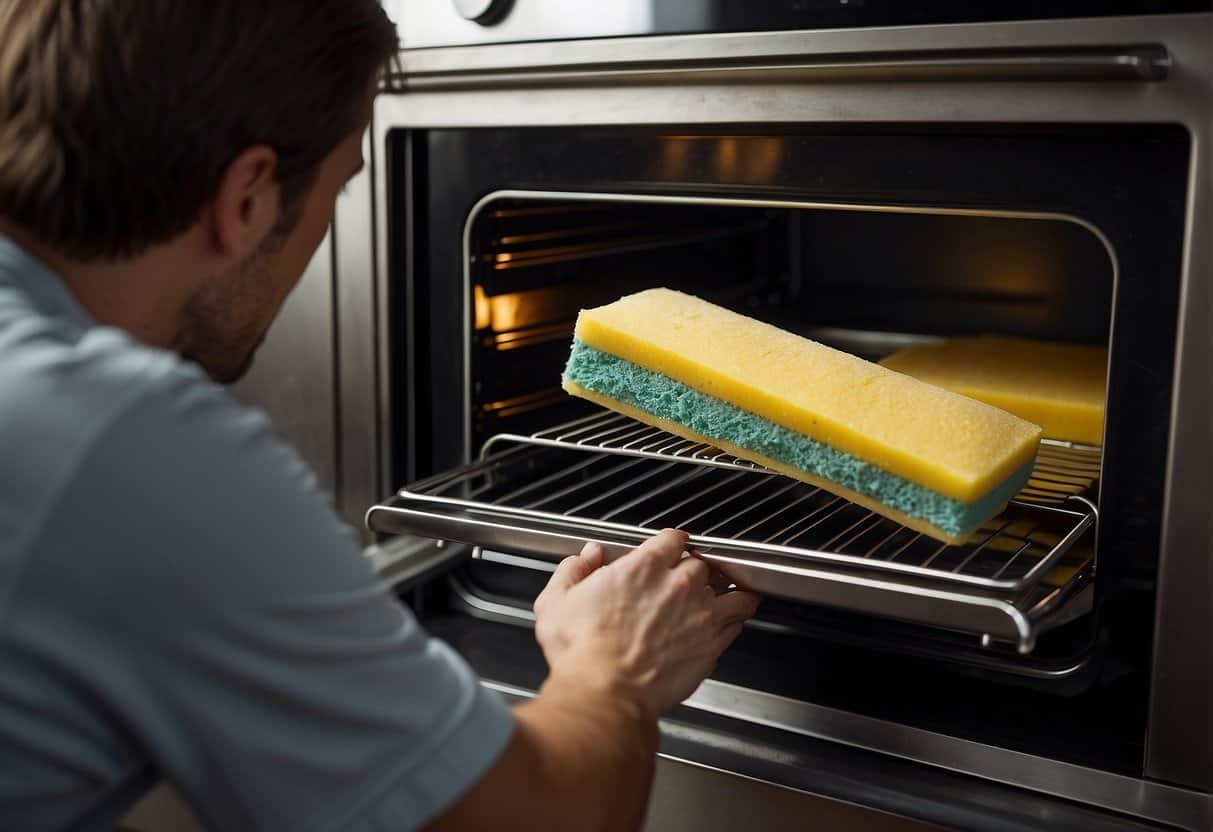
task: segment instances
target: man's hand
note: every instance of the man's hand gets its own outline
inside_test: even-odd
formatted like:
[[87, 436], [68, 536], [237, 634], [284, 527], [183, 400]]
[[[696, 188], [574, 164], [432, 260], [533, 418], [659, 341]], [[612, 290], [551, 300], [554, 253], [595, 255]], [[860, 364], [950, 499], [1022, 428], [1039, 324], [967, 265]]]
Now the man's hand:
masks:
[[469, 793], [428, 826], [429, 830], [500, 829], [575, 829], [599, 832], [640, 829], [643, 824], [658, 744], [657, 716], [682, 701], [711, 671], [722, 651], [734, 640], [757, 606], [756, 595], [736, 591], [717, 596], [709, 584], [711, 569], [695, 556], [683, 558], [687, 535], [667, 530], [608, 566], [601, 546], [592, 544], [561, 563], [535, 604], [537, 636], [552, 669], [538, 696], [515, 709], [517, 729], [503, 755]]
[[710, 585], [712, 571], [705, 562], [693, 556], [683, 557], [688, 535], [668, 529], [625, 556], [605, 566], [602, 546], [589, 543], [580, 554], [563, 560], [534, 605], [537, 618], [536, 635], [551, 667], [551, 683], [609, 694], [622, 704], [634, 704], [647, 718], [655, 718], [685, 699], [713, 669], [720, 655], [739, 634], [744, 621], [753, 615], [759, 602], [755, 594], [736, 590], [718, 596]]

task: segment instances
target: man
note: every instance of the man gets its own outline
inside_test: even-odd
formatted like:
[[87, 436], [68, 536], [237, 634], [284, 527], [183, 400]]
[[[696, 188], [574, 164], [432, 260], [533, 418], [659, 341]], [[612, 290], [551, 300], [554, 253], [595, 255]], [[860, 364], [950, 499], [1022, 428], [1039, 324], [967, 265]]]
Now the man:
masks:
[[536, 604], [536, 634], [551, 667], [539, 696], [511, 713], [446, 646], [431, 640], [379, 582], [298, 456], [274, 439], [262, 415], [240, 407], [216, 383], [238, 379], [327, 229], [338, 190], [362, 167], [361, 143], [377, 81], [397, 47], [396, 33], [375, 0], [211, 0], [207, 3], [134, 0], [0, 0], [0, 669], [0, 829], [108, 828], [158, 777], [174, 782], [208, 826], [218, 829], [628, 828], [641, 822], [653, 768], [658, 715], [693, 691], [756, 608], [748, 593], [713, 594], [703, 562], [681, 557], [686, 537], [669, 530], [610, 566], [594, 546], [563, 562]]

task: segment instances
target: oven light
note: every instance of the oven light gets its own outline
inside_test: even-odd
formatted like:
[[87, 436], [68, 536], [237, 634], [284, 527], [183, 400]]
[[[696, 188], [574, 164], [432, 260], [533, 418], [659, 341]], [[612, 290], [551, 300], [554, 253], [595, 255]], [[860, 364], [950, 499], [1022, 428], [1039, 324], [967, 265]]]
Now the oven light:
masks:
[[492, 309], [488, 298], [482, 285], [475, 285], [474, 290], [475, 322], [475, 329], [479, 331], [487, 329], [491, 326], [492, 320]]

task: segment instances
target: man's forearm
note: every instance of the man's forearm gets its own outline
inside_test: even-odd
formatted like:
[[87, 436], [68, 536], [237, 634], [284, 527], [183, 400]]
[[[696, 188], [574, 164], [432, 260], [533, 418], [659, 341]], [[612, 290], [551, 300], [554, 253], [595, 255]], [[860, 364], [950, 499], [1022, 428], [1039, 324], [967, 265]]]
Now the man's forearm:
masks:
[[504, 754], [480, 782], [430, 828], [440, 830], [488, 828], [610, 830], [638, 829], [643, 822], [657, 751], [656, 719], [609, 691], [553, 677], [533, 700], [516, 707], [517, 729]]
[[584, 699], [577, 690], [565, 692], [549, 684], [537, 699], [518, 708], [519, 729], [531, 733], [545, 767], [543, 782], [552, 784], [561, 796], [567, 796], [559, 815], [566, 823], [581, 829], [623, 830], [638, 829], [643, 820], [652, 780], [658, 741], [656, 721], [619, 701], [599, 696]]

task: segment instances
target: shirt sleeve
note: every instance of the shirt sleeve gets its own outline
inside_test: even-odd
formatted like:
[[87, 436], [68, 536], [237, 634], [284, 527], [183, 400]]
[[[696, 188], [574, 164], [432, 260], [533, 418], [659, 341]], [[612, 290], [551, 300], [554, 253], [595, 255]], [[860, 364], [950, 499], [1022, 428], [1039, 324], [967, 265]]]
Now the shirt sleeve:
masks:
[[224, 391], [179, 366], [105, 429], [60, 497], [23, 586], [23, 602], [55, 619], [42, 623], [72, 659], [71, 675], [114, 714], [166, 778], [178, 785], [202, 820], [214, 829], [397, 830], [419, 827], [454, 802], [499, 758], [514, 728], [510, 711], [447, 646], [429, 637], [374, 573], [350, 529], [339, 520], [305, 464], [270, 432], [265, 416], [237, 405]]

